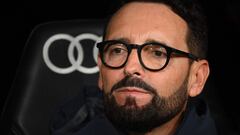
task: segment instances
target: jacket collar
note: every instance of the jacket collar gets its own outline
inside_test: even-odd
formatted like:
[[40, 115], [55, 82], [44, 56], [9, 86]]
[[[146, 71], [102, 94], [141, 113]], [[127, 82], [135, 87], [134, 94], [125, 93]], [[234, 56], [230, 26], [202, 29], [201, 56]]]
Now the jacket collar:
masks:
[[214, 121], [211, 116], [209, 111], [208, 106], [204, 101], [203, 99], [196, 98], [194, 99], [190, 99], [187, 106], [186, 112], [185, 112], [183, 120], [177, 130], [175, 134], [176, 135], [217, 135], [217, 133]]

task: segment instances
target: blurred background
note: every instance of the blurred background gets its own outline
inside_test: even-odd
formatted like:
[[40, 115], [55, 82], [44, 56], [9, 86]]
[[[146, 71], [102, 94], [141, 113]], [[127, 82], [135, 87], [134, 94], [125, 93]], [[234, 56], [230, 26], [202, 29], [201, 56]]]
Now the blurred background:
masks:
[[[96, 18], [105, 18], [110, 15], [113, 10], [119, 4], [118, 0], [61, 0], [23, 0], [21, 1], [12, 1], [2, 4], [1, 13], [1, 42], [1, 68], [1, 81], [0, 108], [0, 112], [5, 101], [12, 83], [26, 42], [33, 28], [39, 24], [51, 21]], [[240, 31], [240, 1], [236, 0], [210, 0], [212, 1], [203, 0], [207, 12], [209, 28], [209, 53], [208, 58], [210, 62], [211, 71], [210, 80], [214, 82], [216, 88], [209, 93], [220, 101], [217, 106], [223, 107], [225, 116], [230, 119], [233, 123], [234, 128], [240, 128], [239, 105], [239, 99], [240, 69], [240, 62], [239, 58], [240, 51], [239, 47]]]

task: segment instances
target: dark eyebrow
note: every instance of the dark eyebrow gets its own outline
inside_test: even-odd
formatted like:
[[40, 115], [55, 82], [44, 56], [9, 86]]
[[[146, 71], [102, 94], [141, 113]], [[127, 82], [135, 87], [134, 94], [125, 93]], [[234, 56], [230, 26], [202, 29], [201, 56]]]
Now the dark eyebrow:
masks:
[[130, 40], [126, 38], [116, 38], [114, 39], [110, 39], [113, 40], [119, 41], [125, 43], [130, 43]]
[[164, 42], [155, 40], [156, 39], [147, 39], [144, 44], [149, 43], [153, 43], [162, 44], [166, 46], [170, 46]]
[[[170, 46], [164, 42], [155, 40], [156, 39], [147, 39], [143, 44], [153, 43], [162, 44], [166, 46]], [[114, 40], [129, 44], [131, 44], [129, 39], [127, 38], [121, 37], [123, 38], [115, 38], [110, 40]]]

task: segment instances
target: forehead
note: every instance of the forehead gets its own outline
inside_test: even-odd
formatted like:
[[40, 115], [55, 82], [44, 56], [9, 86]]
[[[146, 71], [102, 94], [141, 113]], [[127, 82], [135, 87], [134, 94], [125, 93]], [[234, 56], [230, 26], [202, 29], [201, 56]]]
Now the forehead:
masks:
[[186, 44], [187, 25], [185, 21], [171, 10], [169, 7], [163, 4], [155, 3], [132, 2], [124, 6], [114, 15], [110, 21], [106, 31], [106, 39], [120, 39], [118, 38], [125, 39], [129, 40], [135, 43], [139, 42], [144, 42], [148, 40], [156, 40], [162, 42], [166, 44], [173, 45], [177, 43], [182, 42], [182, 44]]

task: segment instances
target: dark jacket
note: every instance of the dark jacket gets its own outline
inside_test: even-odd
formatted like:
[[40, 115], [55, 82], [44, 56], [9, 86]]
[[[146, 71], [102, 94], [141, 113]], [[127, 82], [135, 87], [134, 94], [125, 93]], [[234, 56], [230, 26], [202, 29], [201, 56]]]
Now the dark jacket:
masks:
[[[72, 100], [61, 106], [54, 116], [52, 123], [51, 128], [52, 135], [125, 135], [126, 133], [115, 128], [111, 123], [105, 116], [103, 112], [102, 100], [102, 93], [98, 89], [94, 87], [90, 87], [82, 92], [80, 97], [78, 96]], [[175, 135], [217, 135], [215, 126], [214, 122], [209, 113], [208, 107], [204, 101], [200, 99], [191, 99], [188, 104], [186, 112], [185, 112], [183, 120], [180, 125], [177, 129]]]

